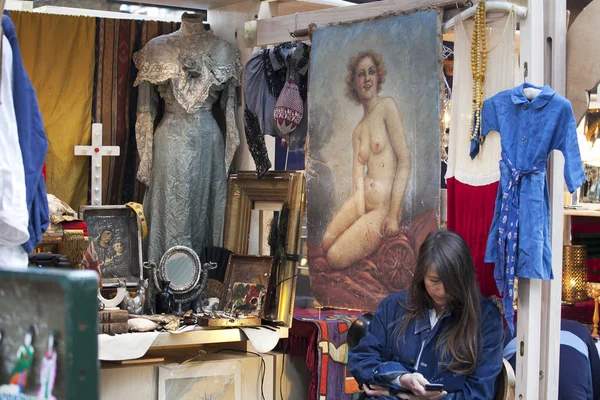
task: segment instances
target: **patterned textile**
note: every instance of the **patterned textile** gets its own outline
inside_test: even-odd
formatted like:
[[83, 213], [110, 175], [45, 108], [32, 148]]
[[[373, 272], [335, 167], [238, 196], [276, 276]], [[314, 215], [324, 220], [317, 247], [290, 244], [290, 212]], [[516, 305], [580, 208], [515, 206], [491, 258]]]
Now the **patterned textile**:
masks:
[[340, 310], [323, 312], [320, 317], [298, 317], [302, 313], [296, 308], [294, 321], [289, 336], [283, 350], [294, 356], [304, 357], [308, 368], [311, 373], [311, 381], [309, 387], [309, 400], [350, 400], [357, 399], [360, 391], [357, 383], [348, 370], [347, 366], [348, 358], [347, 332], [351, 324], [362, 314], [340, 314]]
[[90, 240], [88, 248], [84, 255], [84, 256], [81, 262], [85, 269], [94, 271], [98, 273], [99, 281], [99, 287], [102, 287], [102, 274], [100, 270], [100, 262], [92, 240]]
[[244, 125], [247, 142], [249, 149], [255, 163], [258, 178], [263, 177], [272, 165], [269, 159], [264, 137], [261, 131], [260, 123], [257, 117], [246, 107], [245, 110], [245, 123]]
[[571, 232], [573, 245], [585, 245], [587, 250], [587, 280], [591, 282], [600, 282], [600, 222], [597, 218], [591, 217], [571, 217]]
[[519, 213], [519, 194], [520, 184], [522, 177], [529, 175], [542, 173], [546, 171], [546, 163], [545, 161], [528, 168], [522, 170], [515, 167], [504, 151], [501, 153], [503, 164], [511, 171], [511, 178], [506, 189], [502, 193], [499, 228], [498, 229], [498, 260], [504, 268], [497, 268], [495, 271], [495, 277], [498, 287], [503, 287], [505, 318], [512, 333], [514, 333], [513, 315], [514, 311], [512, 306], [514, 297], [514, 280], [517, 262], [517, 257]]
[[285, 85], [277, 101], [274, 112], [274, 118], [279, 131], [286, 137], [297, 128], [303, 117], [303, 102], [298, 90], [298, 86], [290, 79]]
[[[240, 136], [235, 119], [237, 102], [235, 89], [239, 86], [242, 67], [237, 49], [231, 44], [219, 38], [211, 31], [207, 31], [201, 21], [184, 17], [181, 29], [173, 33], [155, 38], [132, 57], [139, 71], [134, 85], [140, 85], [137, 112], [136, 137], [140, 162], [137, 178], [149, 186], [144, 201], [144, 209], [148, 224], [148, 260], [158, 263], [165, 252], [174, 245], [187, 246], [199, 253], [204, 246], [221, 246], [225, 215], [225, 199], [227, 192], [227, 172], [240, 141]], [[155, 130], [158, 97], [148, 94], [156, 87], [165, 105], [165, 113]], [[212, 112], [216, 103], [226, 119], [222, 131]]]
[[[255, 163], [263, 169], [267, 166], [270, 168], [271, 163], [268, 157], [263, 135], [281, 136], [274, 118], [274, 110], [278, 99], [284, 88], [288, 77], [294, 80], [303, 103], [302, 107], [306, 109], [310, 47], [301, 42], [292, 42], [280, 44], [271, 49], [256, 51], [244, 65], [243, 84], [244, 101], [247, 108], [245, 112], [246, 126], [253, 125], [249, 137], [247, 129], [247, 139], [251, 155]], [[307, 113], [303, 113], [299, 126], [286, 138], [287, 144], [285, 150], [294, 156], [302, 159], [302, 169], [304, 169], [304, 148], [307, 131]]]
[[130, 201], [142, 202], [144, 193], [144, 186], [135, 180], [135, 174], [139, 160], [137, 156], [135, 133], [136, 112], [138, 89], [132, 86], [138, 71], [132, 61], [132, 54], [140, 49], [151, 39], [157, 36], [168, 34], [178, 29], [178, 24], [168, 22], [121, 20], [96, 18], [96, 61], [93, 103], [93, 122], [103, 123], [103, 145], [116, 145], [121, 147], [121, 157], [104, 157], [103, 162], [103, 204], [123, 204]]

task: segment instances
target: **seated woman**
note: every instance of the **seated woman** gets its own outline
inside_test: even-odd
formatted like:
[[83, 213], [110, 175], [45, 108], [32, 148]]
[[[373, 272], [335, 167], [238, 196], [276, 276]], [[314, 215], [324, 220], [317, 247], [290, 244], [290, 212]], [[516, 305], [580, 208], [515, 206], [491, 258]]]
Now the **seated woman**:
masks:
[[[493, 303], [482, 296], [477, 285], [472, 258], [465, 242], [459, 235], [449, 231], [437, 231], [429, 234], [421, 247], [412, 283], [408, 291], [393, 293], [380, 303], [367, 332], [358, 345], [350, 351], [348, 365], [351, 372], [370, 398], [432, 399], [477, 400], [489, 400], [494, 398], [496, 379], [501, 371], [504, 332], [500, 313]], [[443, 392], [424, 389], [428, 383], [443, 384]]]

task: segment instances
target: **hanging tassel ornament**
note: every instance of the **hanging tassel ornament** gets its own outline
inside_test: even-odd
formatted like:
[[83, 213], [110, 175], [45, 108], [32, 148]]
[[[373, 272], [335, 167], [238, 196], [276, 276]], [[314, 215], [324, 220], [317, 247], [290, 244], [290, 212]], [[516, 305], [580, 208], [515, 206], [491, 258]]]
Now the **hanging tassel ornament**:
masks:
[[486, 31], [485, 21], [486, 17], [486, 9], [485, 0], [480, 0], [477, 6], [475, 17], [475, 22], [471, 50], [471, 64], [473, 79], [472, 110], [470, 125], [472, 130], [470, 133], [470, 140], [478, 139], [480, 146], [483, 142], [482, 128], [481, 121], [481, 114], [484, 98], [484, 94], [485, 76], [487, 60]]

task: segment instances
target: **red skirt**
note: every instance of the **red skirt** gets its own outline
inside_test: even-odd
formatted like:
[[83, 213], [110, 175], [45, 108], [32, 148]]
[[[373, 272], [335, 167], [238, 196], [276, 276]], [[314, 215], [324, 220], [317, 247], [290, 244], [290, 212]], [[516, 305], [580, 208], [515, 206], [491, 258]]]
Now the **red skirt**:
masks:
[[500, 296], [494, 278], [494, 264], [484, 263], [487, 241], [495, 209], [495, 202], [499, 181], [483, 186], [472, 186], [461, 182], [452, 177], [447, 180], [447, 228], [457, 233], [464, 238], [470, 249], [473, 258], [476, 275], [482, 294], [487, 297], [493, 295]]

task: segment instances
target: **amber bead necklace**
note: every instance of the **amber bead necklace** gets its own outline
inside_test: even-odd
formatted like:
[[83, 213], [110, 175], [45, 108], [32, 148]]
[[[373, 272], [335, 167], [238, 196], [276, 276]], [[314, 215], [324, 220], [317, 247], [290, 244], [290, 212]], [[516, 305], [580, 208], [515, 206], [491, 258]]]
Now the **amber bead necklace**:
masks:
[[472, 110], [470, 127], [472, 130], [470, 133], [470, 140], [478, 139], [481, 143], [482, 139], [481, 113], [484, 99], [484, 93], [485, 77], [487, 58], [486, 31], [486, 9], [485, 0], [480, 0], [477, 6], [475, 17], [475, 23], [471, 47], [471, 66], [473, 78]]

